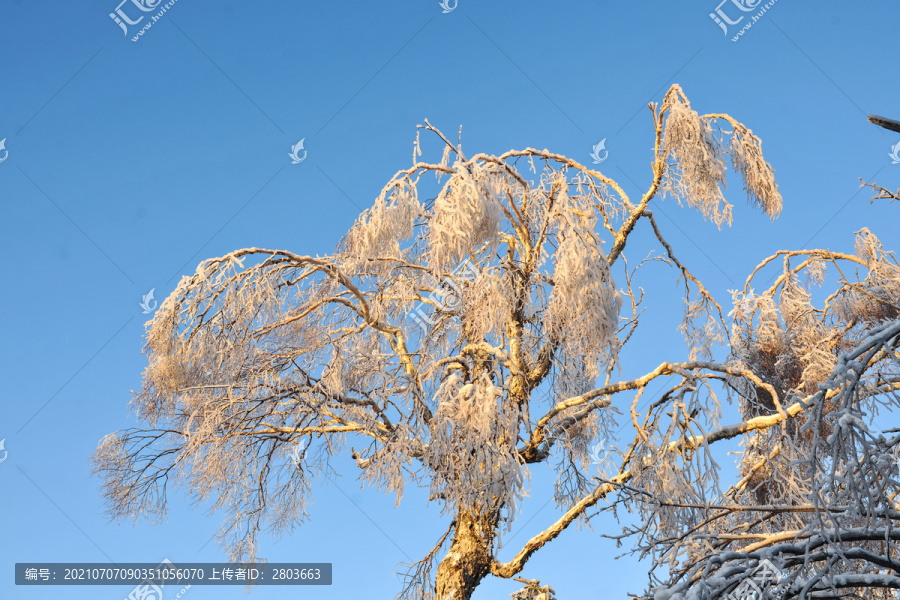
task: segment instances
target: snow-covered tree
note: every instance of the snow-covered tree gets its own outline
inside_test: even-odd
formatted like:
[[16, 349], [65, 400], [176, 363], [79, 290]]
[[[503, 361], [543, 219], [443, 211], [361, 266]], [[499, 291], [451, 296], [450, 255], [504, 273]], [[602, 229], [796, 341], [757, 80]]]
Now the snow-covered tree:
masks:
[[[856, 232], [855, 251], [845, 253], [820, 249], [780, 251], [761, 262], [733, 295], [729, 366], [752, 372], [760, 381], [735, 377], [725, 383], [739, 397], [743, 422], [709, 431], [687, 418], [669, 445], [686, 462], [667, 479], [646, 468], [633, 478], [619, 501], [638, 507], [641, 517], [624, 534], [638, 536], [637, 552], [653, 558], [662, 575], [651, 574], [650, 597], [660, 600], [732, 598], [895, 598], [900, 585], [900, 505], [897, 501], [900, 490], [900, 430], [894, 416], [900, 402], [900, 265], [894, 253], [887, 251], [867, 227]], [[713, 463], [710, 448], [719, 440], [740, 437], [740, 479], [725, 488], [704, 485], [702, 466]], [[900, 200], [898, 194], [874, 183], [863, 183], [877, 192], [873, 199]], [[714, 463], [705, 474], [715, 477], [719, 470]]]
[[[621, 501], [638, 505], [642, 521], [625, 533], [640, 535], [639, 550], [667, 568], [650, 597], [660, 600], [751, 597], [764, 598], [895, 598], [893, 590], [900, 588], [900, 521], [898, 462], [900, 455], [900, 428], [892, 417], [900, 402], [900, 265], [867, 228], [858, 232], [854, 254], [823, 250], [781, 251], [761, 262], [734, 297], [731, 365], [753, 372], [761, 381], [735, 378], [726, 383], [737, 393], [745, 421], [714, 430], [674, 436], [669, 448], [685, 456], [685, 465], [663, 482], [652, 470], [637, 475]], [[712, 460], [708, 448], [720, 439], [741, 435], [740, 478], [724, 491], [717, 486], [707, 490], [699, 476], [690, 474], [703, 462]], [[772, 283], [757, 293], [753, 287], [767, 266], [781, 263]], [[813, 300], [817, 288], [827, 281], [833, 284], [817, 305]], [[650, 474], [652, 478], [642, 485], [635, 480]], [[695, 425], [686, 420], [684, 430]]]
[[[423, 162], [417, 136], [412, 167], [396, 173], [329, 256], [307, 256], [284, 250], [246, 248], [204, 262], [168, 296], [147, 326], [148, 366], [132, 407], [145, 426], [105, 437], [94, 457], [113, 518], [159, 517], [165, 513], [169, 480], [227, 515], [220, 534], [235, 560], [255, 560], [260, 531], [283, 531], [304, 519], [317, 473], [337, 466], [347, 447], [363, 484], [394, 493], [399, 504], [406, 484], [425, 485], [451, 524], [432, 552], [410, 567], [402, 597], [466, 600], [486, 575], [515, 578], [533, 554], [596, 509], [626, 505], [638, 515], [625, 529], [665, 572], [651, 581], [657, 597], [718, 598], [738, 585], [773, 548], [795, 549], [786, 562], [792, 591], [820, 573], [819, 563], [835, 564], [834, 576], [809, 585], [861, 586], [847, 565], [865, 563], [875, 569], [870, 581], [890, 581], [895, 467], [892, 452], [899, 437], [881, 438], [871, 427], [871, 410], [894, 401], [899, 277], [896, 263], [869, 231], [860, 232], [855, 255], [816, 250], [779, 253], [784, 272], [770, 288], [754, 292], [754, 275], [736, 296], [731, 328], [711, 293], [678, 258], [657, 225], [650, 205], [669, 195], [718, 226], [731, 223], [732, 210], [723, 193], [728, 162], [742, 180], [750, 202], [775, 219], [783, 202], [755, 134], [727, 114], [697, 114], [677, 84], [651, 109], [653, 159], [646, 193], [632, 200], [614, 179], [565, 156], [533, 148], [470, 156], [426, 121], [420, 128], [444, 146], [440, 162]], [[673, 266], [685, 284], [684, 355], [635, 378], [623, 378], [622, 350], [637, 327], [644, 297], [622, 252], [639, 227], [658, 240], [661, 260]], [[533, 469], [543, 463], [558, 474], [554, 493], [561, 516], [515, 552], [499, 546], [514, 521]], [[742, 438], [741, 481], [721, 490], [712, 448], [721, 441]], [[823, 308], [814, 308], [808, 281], [826, 281], [825, 267], [837, 269], [842, 280]], [[744, 421], [722, 425], [721, 396], [739, 398]], [[669, 380], [669, 388], [640, 413], [638, 403], [650, 382]], [[616, 413], [629, 414], [635, 438], [617, 439], [613, 425]], [[602, 477], [593, 476], [597, 460], [606, 467]]]

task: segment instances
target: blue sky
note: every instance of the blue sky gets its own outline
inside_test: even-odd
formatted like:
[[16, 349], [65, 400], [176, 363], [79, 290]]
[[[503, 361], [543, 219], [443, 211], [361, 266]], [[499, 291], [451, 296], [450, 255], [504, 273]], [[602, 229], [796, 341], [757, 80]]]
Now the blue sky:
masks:
[[[0, 40], [4, 49], [0, 83], [0, 136], [9, 155], [0, 164], [0, 242], [5, 260], [2, 285], [0, 433], [9, 456], [0, 465], [0, 598], [119, 599], [130, 587], [16, 588], [12, 564], [29, 561], [220, 562], [224, 553], [210, 538], [220, 520], [172, 493], [169, 520], [161, 525], [109, 523], [103, 516], [98, 481], [89, 474], [88, 458], [104, 435], [129, 425], [129, 390], [138, 388], [143, 367], [141, 297], [154, 287], [160, 300], [201, 260], [247, 246], [282, 248], [304, 254], [326, 254], [394, 173], [410, 164], [415, 127], [425, 119], [452, 135], [463, 126], [463, 145], [470, 154], [534, 146], [589, 162], [591, 146], [605, 137], [609, 157], [600, 168], [633, 195], [648, 185], [652, 141], [648, 101], [659, 101], [670, 83], [680, 83], [697, 111], [733, 114], [760, 136], [784, 198], [784, 212], [775, 224], [746, 206], [739, 181], [732, 181], [726, 196], [736, 205], [734, 225], [721, 231], [673, 202], [656, 202], [660, 226], [682, 261], [704, 280], [723, 303], [760, 260], [777, 249], [811, 247], [852, 250], [853, 232], [867, 225], [890, 248], [900, 248], [897, 207], [869, 203], [870, 190], [860, 190], [858, 178], [900, 188], [900, 167], [887, 156], [900, 137], [865, 122], [868, 112], [900, 119], [900, 80], [896, 79], [898, 3], [777, 2], [735, 42], [711, 20], [717, 2], [460, 2], [447, 14], [436, 2], [177, 2], [135, 42], [112, 21], [117, 1], [4, 0], [0, 5]], [[309, 561], [334, 563], [334, 585], [301, 590], [305, 598], [392, 597], [400, 588], [396, 565], [424, 557], [448, 524], [417, 490], [409, 490], [400, 508], [380, 492], [361, 490], [348, 455], [334, 459], [342, 479], [318, 485], [308, 524], [280, 538], [263, 537], [262, 554], [273, 562]], [[644, 588], [646, 568], [599, 535], [620, 531], [614, 521], [602, 515], [592, 531], [568, 531], [532, 559], [523, 575], [552, 584], [561, 599], [621, 597]], [[644, 281], [652, 309], [625, 372], [685, 357], [674, 330], [681, 307], [674, 300], [675, 272], [654, 266]], [[545, 474], [538, 473], [507, 548], [510, 553], [556, 518]], [[241, 598], [242, 588], [193, 587], [184, 598]], [[503, 598], [520, 585], [488, 578], [474, 598]], [[287, 153], [302, 137], [308, 156], [292, 165]], [[280, 588], [260, 588], [253, 597], [282, 598]], [[740, 13], [730, 1], [720, 7], [735, 20]], [[648, 248], [637, 238], [632, 250], [636, 259]], [[121, 7], [133, 20], [139, 13], [129, 1]]]

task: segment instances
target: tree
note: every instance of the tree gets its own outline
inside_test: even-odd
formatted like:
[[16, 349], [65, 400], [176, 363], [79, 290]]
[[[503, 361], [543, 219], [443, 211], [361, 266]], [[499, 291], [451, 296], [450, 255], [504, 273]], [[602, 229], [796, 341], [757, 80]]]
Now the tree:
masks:
[[[666, 487], [651, 479], [642, 485], [634, 478], [621, 501], [638, 505], [642, 516], [624, 535], [641, 535], [638, 551], [669, 567], [647, 596], [660, 600], [682, 600], [706, 598], [895, 598], [900, 584], [898, 549], [900, 429], [887, 418], [900, 404], [900, 263], [866, 227], [857, 232], [853, 254], [819, 249], [781, 251], [765, 259], [751, 272], [742, 290], [734, 291], [729, 365], [755, 373], [764, 385], [746, 378], [727, 382], [738, 395], [744, 422], [713, 431], [678, 437], [669, 447], [689, 458]], [[740, 463], [741, 478], [723, 493], [717, 485], [707, 494], [701, 476], [690, 476], [688, 466], [702, 464], [690, 454], [707, 451], [713, 443], [738, 433], [743, 435]], [[877, 192], [873, 199], [899, 199], [896, 193], [874, 183], [863, 183]], [[764, 272], [780, 262], [780, 269], [765, 283]], [[898, 125], [895, 121], [869, 117], [872, 123]], [[823, 285], [833, 291], [815, 293]]]
[[[572, 525], [587, 522], [592, 508], [614, 509], [623, 503], [640, 516], [623, 534], [637, 534], [636, 551], [654, 554], [668, 572], [652, 581], [658, 597], [720, 597], [738, 584], [731, 573], [750, 574], [761, 556], [757, 540], [802, 540], [814, 555], [820, 547], [794, 531], [800, 520], [822, 528], [845, 515], [856, 532], [870, 516], [846, 502], [853, 468], [883, 466], [853, 476], [895, 486], [882, 453], [850, 464], [846, 435], [862, 434], [863, 407], [894, 389], [876, 377], [895, 356], [896, 332], [881, 322], [897, 304], [897, 266], [870, 233], [861, 234], [857, 256], [818, 251], [778, 254], [786, 269], [772, 288], [756, 296], [750, 286], [736, 294], [731, 332], [719, 303], [677, 257], [655, 220], [650, 203], [668, 194], [720, 227], [732, 220], [732, 207], [723, 196], [727, 160], [741, 177], [750, 202], [775, 219], [783, 202], [755, 134], [726, 113], [699, 115], [676, 84], [650, 109], [653, 119], [653, 157], [647, 192], [633, 201], [614, 179], [567, 157], [536, 148], [470, 156], [426, 121], [421, 128], [444, 145], [441, 162], [423, 163], [417, 135], [412, 167], [398, 172], [348, 232], [332, 256], [316, 257], [249, 247], [202, 263], [164, 301], [146, 329], [149, 364], [132, 407], [145, 425], [106, 436], [93, 458], [113, 518], [162, 517], [170, 478], [229, 515], [220, 533], [235, 560], [257, 558], [257, 534], [266, 528], [280, 531], [304, 519], [315, 473], [328, 469], [348, 444], [363, 483], [395, 493], [399, 504], [405, 484], [425, 485], [452, 523], [431, 553], [410, 567], [401, 597], [467, 600], [484, 576], [515, 578], [532, 555]], [[664, 363], [637, 378], [619, 379], [622, 351], [638, 326], [644, 293], [632, 282], [641, 264], [629, 268], [623, 250], [640, 226], [660, 243], [660, 259], [675, 268], [684, 284], [686, 360]], [[532, 468], [543, 463], [558, 473], [554, 494], [562, 516], [503, 561], [499, 543], [514, 519]], [[843, 279], [824, 310], [815, 312], [798, 277], [844, 261], [868, 270], [864, 280]], [[719, 490], [713, 445], [744, 437], [743, 479], [724, 492]], [[625, 394], [635, 439], [615, 439], [613, 419]], [[720, 396], [740, 398], [744, 421], [720, 424]], [[651, 381], [668, 381], [668, 389], [640, 413], [638, 403]], [[590, 475], [597, 459], [605, 465], [601, 478]], [[439, 188], [432, 200], [422, 200], [430, 184]], [[746, 513], [762, 515], [757, 522], [741, 523]], [[892, 440], [865, 439], [890, 450]], [[712, 359], [723, 347], [729, 356], [720, 363]], [[881, 515], [893, 514], [893, 504], [880, 504]], [[881, 570], [893, 564], [871, 560]]]
[[[747, 380], [728, 382], [739, 395], [744, 422], [710, 432], [676, 439], [670, 446], [678, 452], [701, 452], [720, 439], [739, 433], [745, 435], [740, 459], [741, 479], [722, 492], [706, 493], [700, 478], [679, 470], [665, 488], [655, 481], [634, 485], [623, 501], [640, 505], [642, 523], [626, 533], [643, 535], [639, 551], [667, 562], [668, 572], [654, 591], [656, 600], [681, 600], [705, 598], [741, 598], [756, 590], [759, 598], [895, 598], [890, 589], [900, 588], [897, 520], [900, 516], [897, 504], [900, 430], [880, 413], [893, 411], [900, 403], [900, 265], [867, 228], [857, 233], [855, 254], [818, 250], [782, 251], [766, 259], [752, 272], [743, 290], [735, 292], [734, 325], [731, 341], [733, 366], [755, 372], [766, 385]], [[780, 260], [783, 265], [773, 284], [756, 294], [752, 288], [763, 268]], [[811, 289], [827, 281], [828, 269], [835, 271], [834, 290], [816, 308]]]

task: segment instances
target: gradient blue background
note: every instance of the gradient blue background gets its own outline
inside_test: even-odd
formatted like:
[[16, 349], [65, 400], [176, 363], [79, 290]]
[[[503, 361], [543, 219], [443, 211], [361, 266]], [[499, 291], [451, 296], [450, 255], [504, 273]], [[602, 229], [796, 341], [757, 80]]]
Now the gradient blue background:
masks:
[[[636, 197], [648, 183], [652, 141], [647, 101], [659, 101], [670, 83], [679, 82], [699, 112], [729, 112], [759, 134], [784, 196], [784, 213], [775, 224], [746, 206], [738, 180], [726, 193], [735, 206], [735, 226], [719, 231], [687, 208], [654, 200], [661, 228], [682, 259], [725, 303], [758, 261], [777, 249], [811, 247], [852, 250], [853, 232], [867, 225], [890, 248], [900, 248], [898, 206], [871, 204], [857, 177], [900, 188], [900, 169], [887, 156], [900, 137], [865, 122], [867, 112], [900, 119], [900, 80], [897, 76], [899, 4], [895, 1], [809, 3], [780, 1], [735, 44], [708, 17], [717, 2], [478, 2], [461, 0], [455, 11], [443, 15], [437, 2], [204, 2], [180, 0], [135, 44], [108, 17], [117, 1], [0, 1], [0, 132], [10, 156], [0, 166], [0, 246], [4, 257], [0, 299], [0, 435], [9, 453], [0, 470], [0, 599], [124, 599], [131, 587], [15, 587], [12, 568], [16, 561], [221, 561], [223, 550], [209, 541], [220, 519], [172, 494], [169, 521], [157, 526], [108, 523], [87, 460], [103, 435], [131, 424], [127, 404], [143, 370], [141, 296], [154, 287], [160, 300], [202, 259], [247, 246], [282, 248], [305, 254], [327, 253], [393, 174], [410, 165], [415, 126], [426, 118], [452, 136], [463, 125], [463, 146], [470, 154], [530, 146], [549, 149], [588, 163], [591, 146], [606, 137], [609, 159], [599, 167]], [[391, 598], [400, 588], [396, 566], [426, 555], [448, 524], [419, 490], [409, 489], [400, 508], [377, 491], [361, 490], [348, 455], [333, 460], [343, 479], [318, 485], [308, 524], [280, 538], [263, 536], [261, 554], [270, 560], [334, 562], [334, 585], [327, 588], [259, 588], [257, 598]], [[522, 575], [552, 584], [560, 599], [620, 597], [643, 590], [646, 568], [599, 534], [620, 531], [613, 519], [601, 515], [592, 531], [569, 531], [533, 557]], [[651, 265], [642, 280], [654, 308], [626, 357], [624, 377], [665, 360], [686, 359], [674, 328], [680, 314], [674, 271]], [[559, 516], [549, 498], [547, 473], [537, 473], [503, 559]], [[503, 598], [521, 585], [488, 577], [474, 598]], [[184, 598], [241, 598], [242, 587], [193, 587]], [[625, 252], [636, 261], [651, 247], [642, 231]], [[302, 137], [309, 154], [304, 162], [291, 166], [287, 152]]]

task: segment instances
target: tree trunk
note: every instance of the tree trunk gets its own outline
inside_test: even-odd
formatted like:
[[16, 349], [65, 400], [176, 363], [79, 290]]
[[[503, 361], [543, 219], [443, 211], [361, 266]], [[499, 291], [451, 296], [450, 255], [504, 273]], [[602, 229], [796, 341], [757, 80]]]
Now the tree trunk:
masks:
[[494, 532], [494, 526], [490, 519], [474, 517], [470, 512], [460, 511], [457, 517], [454, 535], [449, 551], [438, 567], [436, 581], [436, 600], [470, 600], [473, 592], [480, 582], [489, 572], [492, 559], [491, 548]]

